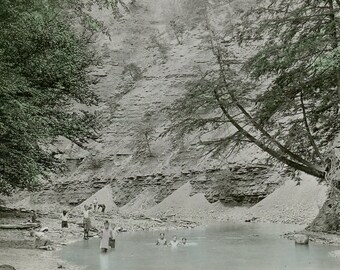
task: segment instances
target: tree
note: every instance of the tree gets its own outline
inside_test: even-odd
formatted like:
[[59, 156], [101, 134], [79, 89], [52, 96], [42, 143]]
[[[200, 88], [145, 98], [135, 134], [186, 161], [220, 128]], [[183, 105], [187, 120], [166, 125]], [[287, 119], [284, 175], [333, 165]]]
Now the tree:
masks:
[[206, 5], [206, 1], [202, 0], [184, 0], [180, 1], [174, 0], [170, 0], [172, 1], [167, 2], [167, 6], [163, 9], [165, 10], [164, 18], [167, 23], [168, 28], [171, 35], [175, 37], [178, 45], [183, 45], [183, 40], [187, 32], [197, 26], [200, 22], [201, 15], [202, 15]]
[[[270, 1], [269, 5], [254, 9], [246, 14], [248, 20], [239, 26], [249, 29], [240, 32], [238, 41], [242, 43], [248, 40], [255, 40], [264, 39], [264, 43], [259, 51], [246, 63], [245, 68], [256, 80], [265, 77], [273, 78], [271, 84], [262, 94], [258, 96], [256, 101], [259, 105], [256, 116], [261, 125], [281, 131], [275, 123], [278, 116], [290, 117], [288, 133], [294, 135], [285, 143], [293, 149], [298, 149], [300, 154], [304, 148], [309, 150], [302, 153], [305, 158], [317, 164], [325, 166], [324, 150], [339, 130], [338, 116], [339, 112], [340, 90], [338, 33], [339, 29], [339, 1], [328, 0], [324, 1]], [[302, 145], [298, 137], [307, 138]], [[293, 118], [298, 112], [302, 116], [298, 119]], [[254, 24], [254, 18], [259, 18], [258, 25]], [[250, 24], [254, 26], [249, 28]]]
[[152, 141], [156, 139], [156, 135], [155, 137], [156, 130], [153, 119], [154, 112], [152, 111], [147, 111], [144, 115], [139, 125], [135, 127], [134, 134], [135, 139], [133, 142], [133, 148], [135, 148], [135, 151], [134, 156], [137, 158], [149, 158], [154, 157], [154, 155], [152, 151], [151, 146]]
[[136, 64], [134, 63], [130, 63], [125, 66], [123, 70], [122, 75], [128, 74], [130, 78], [133, 82], [135, 82], [142, 79], [143, 77], [143, 72], [141, 68]]
[[[88, 47], [88, 40], [83, 37], [84, 31], [77, 31], [75, 27], [75, 19], [80, 19], [76, 14], [83, 8], [83, 2], [74, 0], [62, 1], [47, 1], [43, 0], [27, 1], [6, 0], [0, 2], [0, 161], [0, 193], [9, 194], [16, 188], [34, 189], [39, 184], [39, 179], [43, 177], [50, 171], [58, 168], [59, 161], [55, 158], [54, 154], [47, 151], [45, 145], [58, 135], [64, 136], [81, 145], [94, 135], [94, 116], [84, 111], [74, 111], [71, 106], [76, 103], [88, 105], [95, 105], [99, 99], [90, 89], [91, 81], [87, 73], [87, 68], [97, 63], [95, 53]], [[65, 6], [74, 8], [65, 10]], [[91, 22], [84, 18], [84, 22]], [[96, 26], [92, 24], [94, 30]]]
[[[199, 129], [211, 131], [222, 126], [235, 126], [235, 132], [225, 138], [209, 143], [217, 149], [224, 149], [232, 143], [239, 145], [247, 143], [255, 144], [272, 157], [294, 170], [303, 171], [324, 180], [326, 163], [325, 155], [328, 143], [339, 130], [338, 113], [339, 100], [337, 94], [339, 85], [338, 72], [340, 66], [338, 44], [338, 23], [339, 1], [282, 1], [272, 0], [252, 9], [244, 15], [242, 22], [229, 28], [233, 32], [221, 34], [222, 38], [212, 28], [207, 17], [208, 40], [216, 61], [216, 66], [204, 73], [199, 81], [191, 82], [189, 91], [178, 103], [172, 115], [175, 124], [172, 130], [179, 128], [182, 134]], [[240, 46], [256, 50], [243, 64], [232, 52], [235, 40]], [[265, 79], [270, 81], [269, 86], [263, 87]], [[226, 41], [225, 36], [231, 39]]]

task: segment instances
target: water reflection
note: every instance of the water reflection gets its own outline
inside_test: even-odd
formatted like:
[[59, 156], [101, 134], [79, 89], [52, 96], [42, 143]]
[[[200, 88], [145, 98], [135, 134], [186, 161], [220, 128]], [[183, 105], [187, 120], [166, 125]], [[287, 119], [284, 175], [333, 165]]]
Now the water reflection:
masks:
[[110, 262], [109, 258], [109, 254], [106, 254], [102, 253], [99, 255], [100, 261], [99, 259], [100, 263], [100, 269], [103, 270], [110, 270], [110, 266], [109, 262]]

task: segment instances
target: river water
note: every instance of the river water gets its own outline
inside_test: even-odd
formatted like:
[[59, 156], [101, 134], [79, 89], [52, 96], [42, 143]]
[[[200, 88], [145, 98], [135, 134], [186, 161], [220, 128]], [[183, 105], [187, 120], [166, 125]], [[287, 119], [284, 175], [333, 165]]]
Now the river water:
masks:
[[95, 238], [88, 241], [81, 241], [65, 247], [60, 253], [61, 258], [73, 264], [86, 266], [90, 270], [221, 270], [278, 270], [282, 269], [297, 270], [325, 270], [340, 269], [340, 261], [330, 256], [329, 252], [340, 248], [311, 244], [307, 246], [296, 246], [294, 242], [280, 237], [284, 233], [299, 228], [295, 226], [254, 223], [256, 224], [224, 224], [189, 230], [166, 231], [166, 236], [169, 240], [175, 234], [179, 237], [187, 237], [189, 246], [175, 248], [155, 246], [155, 242], [158, 237], [159, 232], [147, 232], [125, 233], [119, 235], [116, 241], [116, 249], [110, 251], [106, 254], [101, 254], [99, 248], [99, 239]]

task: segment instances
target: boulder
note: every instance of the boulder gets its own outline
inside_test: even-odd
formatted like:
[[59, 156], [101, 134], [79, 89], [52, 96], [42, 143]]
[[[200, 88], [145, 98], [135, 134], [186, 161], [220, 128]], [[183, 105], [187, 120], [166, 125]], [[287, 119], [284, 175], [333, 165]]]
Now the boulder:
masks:
[[0, 270], [16, 270], [13, 266], [7, 265], [0, 265]]
[[297, 234], [297, 236], [296, 234], [294, 238], [295, 240], [295, 244], [302, 245], [308, 245], [309, 243], [309, 236], [307, 235], [301, 234]]

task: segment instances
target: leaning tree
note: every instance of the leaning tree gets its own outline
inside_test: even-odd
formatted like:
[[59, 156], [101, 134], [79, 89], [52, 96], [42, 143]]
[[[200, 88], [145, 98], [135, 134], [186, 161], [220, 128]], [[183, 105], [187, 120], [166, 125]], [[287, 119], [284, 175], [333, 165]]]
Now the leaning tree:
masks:
[[[331, 163], [328, 157], [328, 147], [339, 131], [340, 78], [339, 22], [340, 1], [330, 0], [321, 1], [305, 0], [272, 0], [262, 1], [242, 14], [242, 19], [225, 28], [229, 30], [221, 35], [210, 23], [209, 12], [205, 12], [205, 23], [207, 27], [207, 40], [217, 63], [202, 73], [199, 80], [188, 83], [188, 90], [171, 111], [171, 116], [174, 124], [170, 130], [182, 135], [199, 130], [215, 130], [220, 128], [233, 126], [234, 130], [225, 137], [208, 143], [215, 150], [232, 149], [236, 146], [241, 147], [250, 143], [256, 145], [275, 160], [283, 164], [291, 171], [302, 171], [329, 183], [333, 192], [338, 193], [339, 181], [328, 176]], [[332, 209], [329, 218], [323, 218], [324, 224], [331, 223], [337, 208], [331, 203], [326, 206]], [[235, 48], [244, 52], [245, 62], [235, 55]]]

